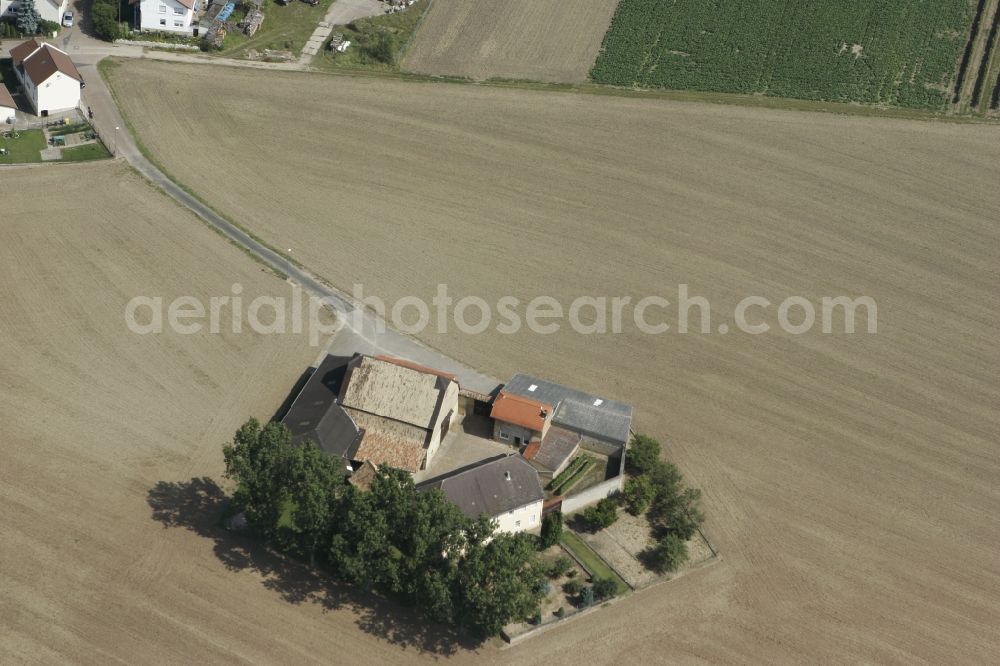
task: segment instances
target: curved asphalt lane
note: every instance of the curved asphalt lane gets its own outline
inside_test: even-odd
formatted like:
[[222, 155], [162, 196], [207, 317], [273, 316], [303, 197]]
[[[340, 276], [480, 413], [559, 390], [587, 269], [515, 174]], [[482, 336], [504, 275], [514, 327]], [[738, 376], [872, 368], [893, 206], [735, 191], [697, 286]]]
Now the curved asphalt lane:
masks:
[[326, 351], [338, 355], [349, 355], [358, 352], [399, 356], [436, 369], [457, 374], [461, 386], [483, 393], [490, 393], [500, 385], [496, 379], [478, 372], [390, 328], [372, 312], [357, 307], [347, 296], [324, 284], [310, 273], [254, 239], [179, 186], [144, 156], [126, 126], [109, 89], [97, 70], [96, 63], [110, 53], [102, 48], [90, 54], [74, 54], [79, 69], [88, 84], [83, 91], [83, 105], [93, 110], [93, 124], [117, 157], [123, 158], [145, 178], [239, 246], [270, 267], [287, 276], [305, 290], [348, 317], [341, 317], [343, 326], [330, 343]]

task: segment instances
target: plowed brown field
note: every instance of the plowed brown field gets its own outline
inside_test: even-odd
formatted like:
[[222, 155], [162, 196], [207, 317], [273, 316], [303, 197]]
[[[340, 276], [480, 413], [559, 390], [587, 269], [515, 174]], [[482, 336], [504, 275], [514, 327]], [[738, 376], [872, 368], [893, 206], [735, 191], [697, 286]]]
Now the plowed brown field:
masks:
[[[525, 370], [637, 405], [637, 427], [663, 438], [668, 454], [706, 495], [707, 531], [721, 549], [722, 561], [503, 652], [486, 646], [478, 656], [511, 663], [808, 662], [983, 663], [1000, 651], [995, 625], [1000, 606], [1000, 459], [1000, 353], [997, 346], [1000, 250], [997, 128], [870, 119], [645, 100], [260, 72], [250, 86], [245, 71], [131, 61], [114, 70], [118, 95], [147, 147], [170, 171], [219, 209], [342, 288], [357, 282], [391, 301], [405, 293], [431, 297], [438, 282], [448, 282], [454, 296], [501, 297], [662, 294], [673, 300], [679, 282], [711, 300], [714, 322], [727, 321], [737, 299], [757, 293], [776, 303], [788, 296], [869, 295], [879, 303], [878, 335], [695, 334], [583, 336], [573, 332], [422, 336], [430, 343], [498, 377]], [[259, 573], [226, 570], [231, 557], [214, 539], [151, 521], [141, 493], [153, 480], [218, 473], [218, 448], [174, 444], [222, 438], [242, 411], [263, 411], [276, 386], [226, 410], [227, 423], [215, 423], [201, 407], [208, 395], [188, 365], [155, 394], [188, 429], [176, 433], [173, 416], [134, 421], [132, 395], [90, 380], [87, 411], [68, 405], [51, 417], [87, 429], [117, 408], [110, 434], [126, 428], [135, 449], [108, 461], [89, 452], [94, 446], [53, 439], [28, 419], [3, 469], [7, 523], [3, 547], [29, 555], [24, 573], [11, 577], [8, 553], [1, 559], [6, 603], [15, 602], [15, 646], [98, 658], [162, 657], [297, 662], [401, 662], [420, 653], [400, 647], [408, 631], [381, 623], [393, 614], [326, 607], [295, 586], [261, 585]], [[148, 436], [173, 443], [173, 469], [146, 468], [143, 443]], [[69, 280], [46, 262], [36, 241], [32, 278], [56, 288]], [[15, 391], [23, 379], [5, 385], [18, 415], [47, 394]], [[5, 294], [15, 327], [33, 312], [37, 301]], [[81, 264], [71, 272], [89, 276], [97, 248], [57, 255]], [[108, 357], [133, 353], [77, 326]], [[287, 385], [291, 367], [258, 360], [255, 372], [281, 367], [271, 378]], [[239, 378], [231, 364], [208, 374], [220, 388]], [[222, 247], [220, 265], [204, 269], [218, 281], [232, 250]], [[30, 329], [12, 351], [33, 350]], [[61, 468], [67, 449], [86, 461]], [[41, 363], [10, 359], [6, 367], [33, 368]], [[10, 253], [9, 215], [0, 252]], [[184, 280], [193, 267], [203, 262], [183, 257]], [[106, 382], [95, 363], [82, 373]], [[59, 337], [49, 353], [66, 352]], [[28, 235], [22, 220], [12, 238]]]
[[588, 0], [584, 2], [567, 2], [559, 0], [491, 0], [487, 2], [470, 2], [466, 0], [434, 0], [404, 59], [403, 70], [426, 74], [461, 76], [477, 79], [505, 78], [560, 82], [585, 82], [595, 61], [617, 5], [617, 0]]

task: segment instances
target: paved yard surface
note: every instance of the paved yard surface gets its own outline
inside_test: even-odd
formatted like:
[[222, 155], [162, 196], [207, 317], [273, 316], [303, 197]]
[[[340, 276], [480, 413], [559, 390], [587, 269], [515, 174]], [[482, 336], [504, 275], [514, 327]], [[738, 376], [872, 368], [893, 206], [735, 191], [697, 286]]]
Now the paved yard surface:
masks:
[[462, 424], [453, 427], [442, 443], [429, 468], [414, 475], [414, 479], [417, 483], [451, 471], [480, 461], [484, 459], [516, 452], [513, 447], [489, 439], [488, 421], [481, 417], [467, 416]]

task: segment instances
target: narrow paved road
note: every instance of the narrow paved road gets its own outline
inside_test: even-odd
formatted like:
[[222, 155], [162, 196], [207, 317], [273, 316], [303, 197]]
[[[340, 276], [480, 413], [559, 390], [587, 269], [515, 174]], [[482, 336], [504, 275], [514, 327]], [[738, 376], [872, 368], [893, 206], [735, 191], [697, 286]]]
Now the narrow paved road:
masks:
[[78, 68], [88, 83], [83, 92], [83, 105], [93, 110], [95, 127], [118, 158], [124, 159], [141, 174], [175, 200], [267, 265], [286, 275], [311, 295], [322, 299], [340, 311], [350, 313], [344, 327], [334, 338], [330, 347], [331, 354], [347, 354], [358, 352], [387, 354], [401, 357], [457, 375], [462, 386], [484, 393], [491, 393], [499, 384], [498, 380], [478, 372], [388, 327], [370, 311], [359, 309], [348, 296], [326, 285], [310, 273], [255, 240], [180, 187], [142, 154], [128, 129], [107, 85], [97, 70], [97, 63], [107, 54], [96, 50], [86, 53], [81, 50], [77, 62]]

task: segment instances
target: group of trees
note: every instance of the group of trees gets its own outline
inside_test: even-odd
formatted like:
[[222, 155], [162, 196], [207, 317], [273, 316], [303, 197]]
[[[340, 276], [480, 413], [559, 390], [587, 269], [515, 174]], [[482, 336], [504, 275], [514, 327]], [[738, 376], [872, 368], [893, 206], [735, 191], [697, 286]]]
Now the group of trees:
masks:
[[90, 12], [90, 16], [96, 36], [109, 41], [128, 37], [130, 31], [127, 24], [119, 21], [121, 14], [119, 0], [94, 0]]
[[622, 498], [628, 510], [635, 516], [647, 511], [647, 516], [655, 532], [660, 535], [657, 544], [646, 553], [647, 560], [651, 567], [661, 573], [674, 570], [688, 559], [686, 541], [694, 535], [704, 518], [700, 507], [701, 491], [684, 485], [682, 475], [673, 464], [660, 459], [661, 446], [656, 439], [638, 434], [631, 443], [626, 461], [627, 470], [634, 476], [624, 484]]
[[409, 473], [383, 466], [367, 491], [346, 484], [343, 467], [310, 442], [293, 447], [288, 429], [278, 423], [261, 424], [252, 418], [238, 430], [232, 442], [224, 446], [226, 476], [236, 482], [233, 503], [244, 513], [251, 530], [280, 549], [307, 559], [314, 565], [323, 565], [345, 582], [384, 593], [416, 606], [432, 619], [471, 630], [482, 636], [495, 635], [508, 622], [529, 616], [536, 611], [546, 585], [544, 569], [538, 560], [534, 539], [526, 534], [494, 534], [494, 524], [485, 516], [471, 521], [438, 491], [417, 492]]
[[59, 23], [42, 19], [33, 0], [21, 0], [18, 5], [13, 22], [0, 22], [0, 36], [5, 37], [27, 36], [38, 34], [50, 34], [59, 28]]

